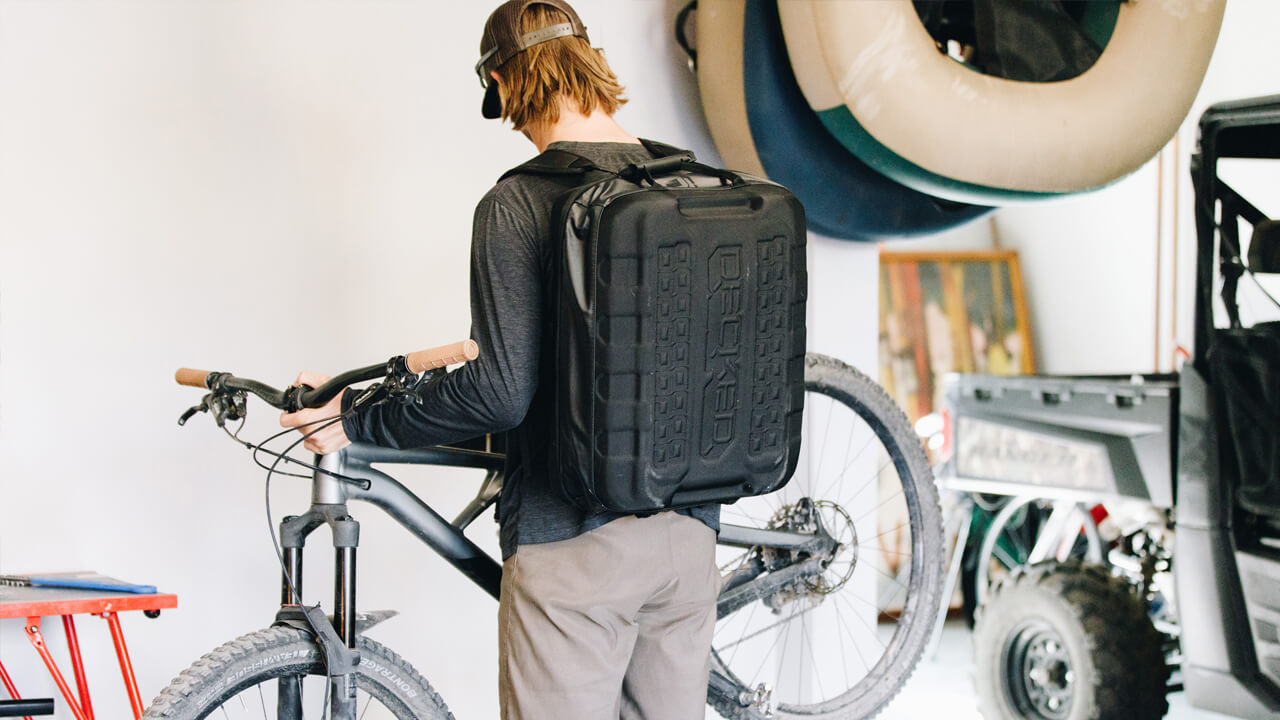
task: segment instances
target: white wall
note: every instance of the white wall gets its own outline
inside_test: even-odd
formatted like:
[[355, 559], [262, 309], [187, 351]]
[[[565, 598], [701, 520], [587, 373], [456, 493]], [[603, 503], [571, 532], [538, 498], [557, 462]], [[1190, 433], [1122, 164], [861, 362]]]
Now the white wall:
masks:
[[[181, 365], [228, 370], [286, 385], [300, 367], [336, 371], [464, 336], [468, 327], [466, 258], [472, 205], [502, 170], [532, 154], [532, 146], [503, 126], [479, 120], [480, 87], [471, 72], [488, 3], [356, 2], [85, 2], [0, 0], [0, 550], [0, 573], [91, 568], [179, 594], [180, 607], [153, 622], [131, 614], [124, 622], [146, 700], [195, 657], [231, 637], [267, 624], [277, 601], [278, 574], [262, 508], [263, 475], [202, 416], [182, 430], [173, 421], [200, 393], [173, 385], [171, 371]], [[1154, 256], [1154, 183], [1138, 176], [1093, 196], [999, 213], [1000, 236], [1023, 253], [1043, 367], [1062, 370], [1129, 369], [1150, 362]], [[363, 525], [361, 607], [399, 607], [405, 614], [374, 633], [412, 660], [463, 718], [494, 716], [495, 603], [378, 514], [355, 510]], [[578, 0], [579, 9], [635, 99], [619, 116], [628, 129], [715, 156], [683, 57], [669, 37], [678, 0]], [[811, 347], [874, 369], [876, 249], [814, 237], [811, 247]], [[1268, 0], [1233, 0], [1205, 100], [1275, 91], [1277, 7]], [[127, 707], [103, 622], [80, 623], [98, 714], [116, 716]], [[0, 653], [25, 695], [57, 695], [13, 620], [0, 622]], [[412, 486], [450, 514], [474, 489], [471, 475], [435, 470], [412, 474]], [[305, 503], [306, 482], [284, 478], [273, 484], [276, 517]], [[321, 535], [309, 560], [306, 595], [325, 597], [328, 560]], [[257, 406], [245, 434], [259, 439], [274, 426], [274, 413]], [[985, 242], [986, 227], [979, 223], [947, 235], [951, 245]], [[471, 536], [495, 550], [493, 526], [482, 523]], [[1190, 243], [1189, 190], [1184, 193], [1182, 242]], [[1106, 248], [1124, 248], [1121, 263], [1099, 263]], [[48, 632], [61, 657], [60, 630]]]
[[[172, 371], [180, 365], [224, 369], [286, 385], [301, 367], [336, 371], [463, 337], [468, 329], [467, 262], [472, 206], [502, 171], [535, 153], [522, 137], [478, 115], [482, 92], [472, 70], [490, 3], [356, 2], [52, 2], [0, 2], [0, 455], [4, 459], [0, 567], [5, 572], [90, 568], [178, 593], [181, 607], [152, 622], [133, 614], [124, 620], [143, 694], [148, 701], [180, 669], [221, 642], [269, 623], [278, 599], [278, 574], [262, 510], [263, 475], [202, 416], [180, 430], [174, 420], [200, 393], [173, 385]], [[356, 511], [363, 524], [361, 607], [399, 607], [406, 615], [376, 632], [417, 664], [462, 717], [495, 717], [496, 604], [377, 513]], [[632, 131], [710, 153], [692, 79], [670, 37], [676, 3], [582, 1], [579, 8], [636, 100], [620, 117]], [[80, 626], [100, 717], [122, 717], [127, 707], [102, 621]], [[25, 695], [56, 695], [14, 621], [0, 622], [0, 653]], [[478, 477], [435, 471], [414, 474], [414, 487], [449, 514], [465, 503]], [[320, 536], [307, 573], [307, 594], [327, 598], [329, 555]], [[299, 509], [308, 483], [285, 478], [275, 481], [275, 513]], [[263, 438], [277, 414], [257, 406], [245, 436]], [[496, 552], [494, 525], [482, 521], [472, 536]], [[61, 655], [61, 631], [48, 632]]]

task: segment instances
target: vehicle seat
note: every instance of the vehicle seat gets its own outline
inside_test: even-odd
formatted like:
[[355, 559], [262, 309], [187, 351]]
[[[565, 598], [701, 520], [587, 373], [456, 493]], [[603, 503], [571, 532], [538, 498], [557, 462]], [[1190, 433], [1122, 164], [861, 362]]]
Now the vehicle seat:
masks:
[[[1272, 518], [1280, 518], [1280, 321], [1255, 323], [1252, 327], [1216, 329], [1209, 355], [1213, 383], [1224, 416], [1226, 436], [1221, 444], [1222, 452], [1233, 452], [1239, 476], [1237, 500], [1243, 508], [1253, 513]], [[1280, 273], [1280, 221], [1264, 220], [1255, 225], [1248, 251], [1247, 266], [1254, 273]]]
[[1260, 222], [1254, 227], [1248, 253], [1248, 266], [1251, 271], [1258, 273], [1280, 273], [1280, 221], [1268, 219]]
[[1239, 472], [1238, 503], [1250, 512], [1269, 517], [1280, 517], [1280, 321], [1257, 323], [1250, 328], [1217, 329], [1209, 356], [1213, 383], [1216, 387], [1228, 435], [1220, 445], [1224, 453], [1233, 450]]

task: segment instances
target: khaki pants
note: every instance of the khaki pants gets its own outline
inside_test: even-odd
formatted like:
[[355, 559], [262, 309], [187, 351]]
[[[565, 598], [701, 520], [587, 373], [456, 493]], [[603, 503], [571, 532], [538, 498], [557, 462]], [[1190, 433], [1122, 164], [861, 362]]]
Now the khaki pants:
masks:
[[720, 580], [715, 561], [715, 533], [700, 521], [671, 511], [651, 516], [620, 518], [579, 537], [552, 543], [524, 545], [504, 562], [499, 615], [499, 687], [502, 720], [699, 720], [705, 716], [710, 647]]

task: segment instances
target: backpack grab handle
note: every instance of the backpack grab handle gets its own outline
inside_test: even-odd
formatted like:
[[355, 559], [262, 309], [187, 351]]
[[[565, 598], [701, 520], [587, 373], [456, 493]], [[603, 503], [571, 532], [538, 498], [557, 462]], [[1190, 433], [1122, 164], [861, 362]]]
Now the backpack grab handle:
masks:
[[744, 178], [734, 172], [713, 167], [695, 161], [691, 153], [679, 153], [647, 161], [629, 165], [620, 172], [619, 176], [626, 180], [639, 184], [645, 181], [656, 185], [655, 177], [683, 170], [691, 171], [719, 178], [727, 185], [740, 185], [745, 184]]
[[684, 163], [694, 163], [694, 156], [690, 153], [679, 153], [630, 165], [625, 170], [645, 174], [650, 176], [667, 174], [679, 170]]

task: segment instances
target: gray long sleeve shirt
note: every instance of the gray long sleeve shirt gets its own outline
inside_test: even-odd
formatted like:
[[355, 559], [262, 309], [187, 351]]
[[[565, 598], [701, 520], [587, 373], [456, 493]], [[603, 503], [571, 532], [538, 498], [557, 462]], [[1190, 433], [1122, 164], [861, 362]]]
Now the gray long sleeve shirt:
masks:
[[[498, 506], [503, 559], [515, 553], [518, 545], [558, 541], [575, 537], [623, 515], [606, 511], [586, 512], [563, 499], [558, 479], [551, 477], [545, 452], [553, 418], [550, 392], [539, 385], [539, 355], [544, 335], [544, 290], [552, 253], [552, 208], [555, 198], [566, 190], [564, 185], [540, 176], [518, 175], [501, 180], [480, 200], [474, 216], [471, 258], [471, 336], [479, 345], [479, 357], [429, 387], [420, 404], [385, 403], [347, 416], [342, 423], [350, 440], [397, 448], [414, 448], [456, 442], [488, 433], [508, 431], [505, 482]], [[579, 154], [603, 169], [614, 170], [652, 158], [639, 144], [556, 142], [549, 147]], [[718, 530], [719, 505], [706, 505], [682, 511]]]

